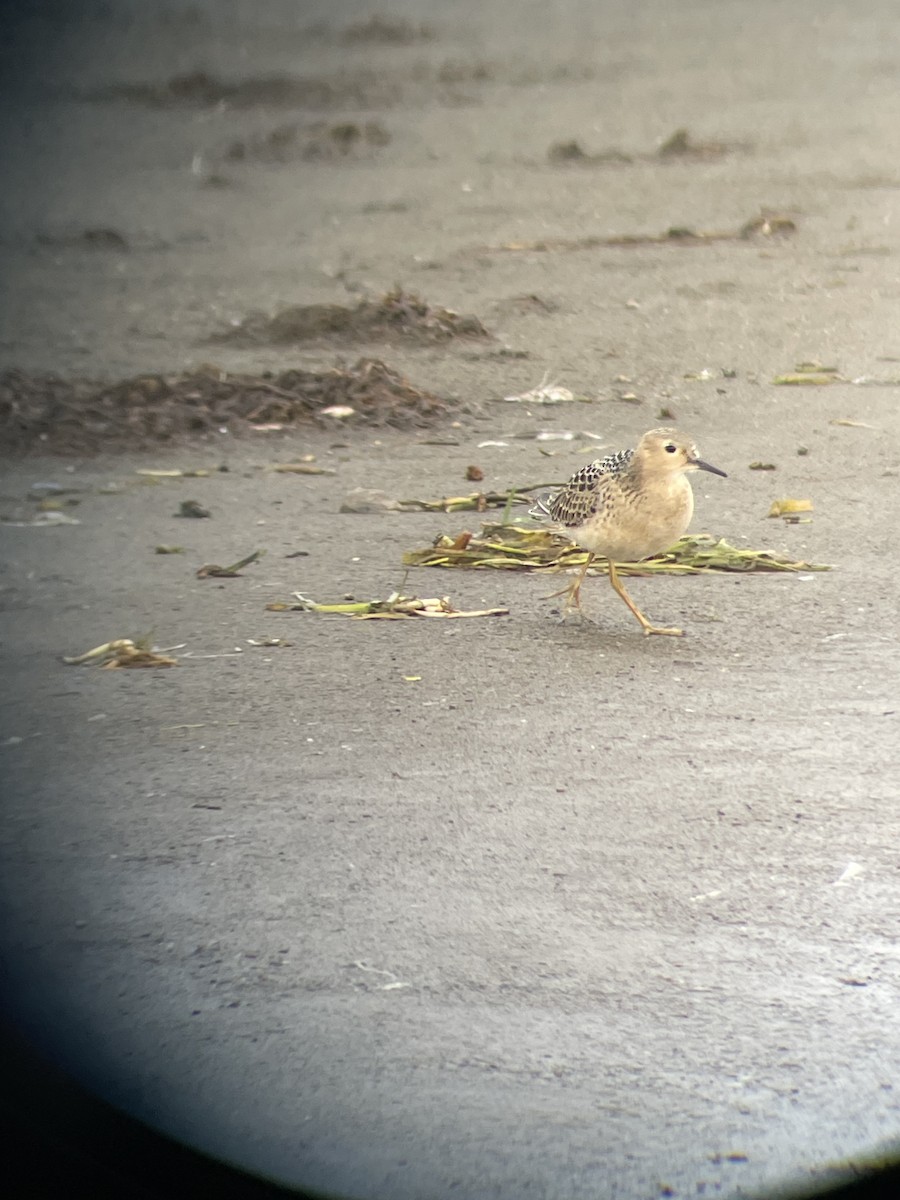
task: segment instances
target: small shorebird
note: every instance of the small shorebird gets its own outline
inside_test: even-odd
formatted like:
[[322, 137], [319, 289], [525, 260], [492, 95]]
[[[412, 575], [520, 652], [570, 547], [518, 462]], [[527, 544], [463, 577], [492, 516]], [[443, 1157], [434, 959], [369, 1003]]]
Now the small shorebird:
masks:
[[550, 518], [573, 542], [590, 552], [580, 573], [569, 587], [551, 595], [566, 595], [566, 613], [573, 606], [581, 610], [580, 591], [588, 568], [596, 555], [606, 557], [610, 583], [644, 629], [644, 634], [683, 636], [682, 629], [654, 626], [636, 606], [619, 579], [615, 562], [636, 562], [669, 549], [687, 531], [694, 508], [693, 490], [685, 473], [700, 469], [726, 478], [726, 473], [702, 460], [691, 438], [673, 429], [659, 428], [644, 434], [635, 448], [621, 451], [582, 467], [560, 491], [537, 503], [531, 515]]

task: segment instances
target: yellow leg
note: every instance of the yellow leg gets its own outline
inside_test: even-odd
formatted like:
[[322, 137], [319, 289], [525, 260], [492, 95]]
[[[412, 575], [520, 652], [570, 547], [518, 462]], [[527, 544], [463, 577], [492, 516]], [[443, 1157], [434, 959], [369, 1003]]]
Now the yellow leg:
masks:
[[564, 611], [565, 616], [574, 606], [579, 612], [583, 612], [580, 596], [581, 588], [588, 569], [594, 557], [593, 553], [589, 553], [577, 578], [565, 588], [544, 598], [548, 599], [563, 595], [567, 596]]
[[613, 561], [609, 559], [608, 564], [609, 579], [612, 586], [641, 625], [645, 635], [658, 635], [683, 636], [683, 630], [676, 628], [657, 627], [652, 625], [632, 600], [620, 580]]

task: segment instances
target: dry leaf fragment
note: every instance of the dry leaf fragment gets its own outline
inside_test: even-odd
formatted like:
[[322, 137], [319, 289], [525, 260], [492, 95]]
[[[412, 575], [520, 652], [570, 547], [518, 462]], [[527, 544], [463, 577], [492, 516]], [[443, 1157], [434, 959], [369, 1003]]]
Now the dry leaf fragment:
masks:
[[176, 659], [157, 653], [147, 646], [137, 643], [130, 639], [116, 639], [75, 657], [63, 657], [63, 662], [70, 665], [81, 665], [96, 664], [104, 669], [166, 667], [178, 665]]
[[394, 593], [386, 600], [381, 600], [328, 604], [320, 604], [295, 592], [293, 603], [277, 602], [265, 606], [268, 611], [301, 611], [343, 615], [362, 620], [402, 620], [420, 617], [461, 618], [508, 615], [508, 608], [493, 608], [485, 610], [460, 611], [453, 608], [448, 597], [425, 599], [409, 597]]
[[578, 400], [585, 401], [586, 397], [578, 396], [569, 389], [554, 385], [542, 385], [521, 394], [508, 395], [503, 398], [507, 402], [518, 402], [528, 404], [552, 405], [560, 403], [571, 402]]
[[865, 423], [846, 418], [836, 418], [829, 421], [830, 425], [835, 426], [856, 428], [875, 429], [876, 427]]
[[772, 518], [777, 517], [784, 517], [812, 511], [814, 506], [809, 499], [782, 498], [774, 500], [767, 515]]
[[840, 377], [832, 374], [808, 372], [796, 372], [776, 376], [772, 381], [774, 385], [785, 386], [823, 386], [842, 381]]
[[194, 469], [190, 470], [172, 469], [157, 469], [144, 468], [136, 470], [136, 474], [143, 477], [156, 479], [189, 477], [198, 478], [202, 478], [209, 477], [211, 473], [208, 469]]
[[273, 472], [280, 473], [290, 473], [308, 475], [336, 475], [336, 469], [318, 466], [307, 462], [295, 462], [293, 463], [278, 463], [270, 464], [266, 469]]
[[230, 578], [239, 576], [243, 567], [259, 560], [265, 553], [265, 549], [253, 551], [250, 555], [227, 567], [223, 567], [215, 564], [208, 564], [200, 567], [195, 574], [199, 578], [215, 577], [220, 578]]

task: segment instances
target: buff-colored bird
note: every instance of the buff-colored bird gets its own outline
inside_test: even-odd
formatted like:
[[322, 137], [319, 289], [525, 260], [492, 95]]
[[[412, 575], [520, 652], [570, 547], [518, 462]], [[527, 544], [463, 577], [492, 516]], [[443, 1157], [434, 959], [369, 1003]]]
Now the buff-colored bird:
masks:
[[550, 518], [573, 542], [589, 551], [584, 567], [570, 586], [553, 595], [566, 595], [566, 612], [573, 606], [581, 610], [580, 590], [588, 568], [596, 555], [606, 558], [611, 585], [641, 625], [645, 634], [683, 636], [682, 629], [654, 626], [636, 606], [619, 579], [615, 563], [636, 562], [669, 549], [686, 532], [693, 514], [694, 498], [687, 472], [702, 470], [725, 477], [726, 473], [702, 460], [694, 443], [688, 436], [673, 429], [663, 428], [646, 432], [634, 449], [625, 450], [590, 463], [578, 471], [560, 491], [539, 502], [532, 515]]

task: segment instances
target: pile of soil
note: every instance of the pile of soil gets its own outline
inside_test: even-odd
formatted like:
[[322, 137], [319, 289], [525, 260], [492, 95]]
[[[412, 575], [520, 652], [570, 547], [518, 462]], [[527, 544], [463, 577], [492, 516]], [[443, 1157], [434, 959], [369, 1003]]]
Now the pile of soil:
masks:
[[236, 326], [213, 336], [212, 341], [252, 345], [287, 345], [317, 339], [336, 337], [348, 341], [376, 342], [398, 340], [431, 343], [445, 341], [455, 337], [488, 339], [492, 336], [477, 317], [462, 315], [444, 308], [431, 306], [414, 293], [407, 293], [398, 287], [375, 300], [366, 298], [351, 308], [335, 304], [323, 304], [291, 306], [270, 317], [260, 314], [250, 314]]
[[0, 436], [7, 449], [82, 453], [125, 448], [136, 449], [227, 428], [233, 434], [261, 425], [288, 426], [309, 420], [321, 424], [343, 421], [407, 427], [438, 422], [451, 414], [453, 402], [423, 390], [379, 360], [361, 359], [351, 368], [336, 368], [322, 372], [290, 369], [276, 375], [233, 374], [208, 365], [183, 374], [142, 376], [105, 384], [87, 380], [66, 380], [54, 375], [30, 375], [14, 369], [0, 374]]
[[399, 90], [395, 84], [365, 71], [346, 72], [331, 78], [310, 77], [306, 78], [281, 75], [262, 76], [233, 81], [224, 80], [200, 69], [159, 82], [116, 82], [86, 93], [83, 98], [96, 102], [123, 101], [152, 108], [189, 108], [206, 109], [224, 105], [234, 109], [265, 108], [314, 109], [343, 108], [372, 109], [396, 102]]
[[254, 161], [268, 163], [285, 163], [297, 160], [310, 161], [339, 161], [381, 148], [391, 142], [391, 135], [379, 121], [370, 121], [360, 124], [346, 122], [331, 124], [321, 122], [306, 126], [294, 123], [281, 125], [264, 134], [231, 142], [224, 152], [224, 161], [233, 162]]

